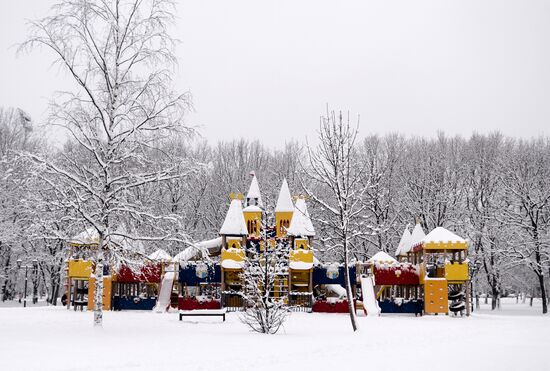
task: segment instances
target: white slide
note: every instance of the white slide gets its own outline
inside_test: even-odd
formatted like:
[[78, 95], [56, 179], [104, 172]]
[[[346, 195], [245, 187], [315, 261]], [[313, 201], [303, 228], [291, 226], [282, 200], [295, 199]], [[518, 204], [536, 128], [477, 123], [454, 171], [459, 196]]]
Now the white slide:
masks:
[[361, 275], [361, 285], [363, 301], [363, 307], [365, 314], [370, 315], [374, 315], [379, 316], [381, 311], [375, 296], [373, 277], [365, 275]]
[[174, 280], [175, 276], [175, 272], [171, 271], [167, 271], [164, 275], [161, 283], [159, 296], [156, 305], [154, 309], [157, 313], [162, 313], [167, 311], [170, 304], [170, 300], [173, 288]]

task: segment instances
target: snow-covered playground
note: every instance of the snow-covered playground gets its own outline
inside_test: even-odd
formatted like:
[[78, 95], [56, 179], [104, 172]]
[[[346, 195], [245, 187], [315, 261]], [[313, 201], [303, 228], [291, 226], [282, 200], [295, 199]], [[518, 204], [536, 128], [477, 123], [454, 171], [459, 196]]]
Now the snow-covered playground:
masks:
[[220, 319], [200, 317], [180, 322], [176, 313], [159, 314], [141, 311], [105, 312], [104, 327], [100, 329], [91, 327], [93, 313], [68, 310], [62, 307], [0, 308], [0, 370], [234, 370], [293, 370], [299, 367], [315, 370], [367, 369], [372, 370], [427, 370], [444, 366], [445, 370], [541, 370], [547, 367], [547, 352], [550, 347], [548, 318], [540, 314], [540, 301], [535, 301], [533, 307], [523, 303], [516, 304], [515, 299], [503, 299], [502, 310], [491, 312], [486, 304], [470, 317], [435, 316], [385, 315], [378, 317], [360, 317], [360, 332], [352, 333], [347, 314], [293, 313], [282, 330], [275, 336], [252, 333], [239, 320], [238, 313], [228, 313], [226, 323]]
[[550, 1], [421, 1], [85, 0], [2, 0], [0, 8], [0, 371], [550, 371], [550, 51]]

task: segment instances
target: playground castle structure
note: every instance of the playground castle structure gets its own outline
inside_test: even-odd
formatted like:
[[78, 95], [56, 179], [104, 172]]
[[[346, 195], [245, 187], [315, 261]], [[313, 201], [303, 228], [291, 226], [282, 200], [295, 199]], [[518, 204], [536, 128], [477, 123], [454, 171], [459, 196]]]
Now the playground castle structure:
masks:
[[[191, 310], [227, 309], [232, 312], [245, 309], [243, 274], [247, 250], [254, 246], [261, 248], [283, 246], [289, 249], [287, 270], [278, 274], [274, 288], [270, 293], [274, 298], [282, 297], [293, 310], [312, 312], [344, 313], [348, 311], [343, 264], [331, 262], [323, 263], [315, 258], [313, 246], [315, 230], [308, 211], [305, 196], [292, 197], [286, 179], [282, 184], [277, 201], [272, 225], [267, 225], [266, 213], [257, 179], [254, 175], [247, 196], [232, 194], [229, 208], [217, 238], [190, 246], [172, 258], [161, 249], [148, 256], [147, 262], [136, 270], [122, 264], [116, 268], [105, 267], [103, 302], [104, 309], [123, 310], [135, 309], [164, 311], [171, 307], [186, 311]], [[467, 256], [468, 242], [440, 226], [426, 235], [418, 222], [411, 232], [405, 228], [394, 257], [384, 252], [379, 252], [365, 262], [354, 262], [349, 268], [355, 307], [369, 315], [384, 313], [441, 314], [470, 314], [469, 266]], [[95, 284], [93, 276], [94, 264], [85, 252], [97, 248], [97, 235], [90, 229], [73, 238], [69, 243], [71, 254], [68, 260], [66, 291], [68, 295], [67, 307], [92, 309]]]

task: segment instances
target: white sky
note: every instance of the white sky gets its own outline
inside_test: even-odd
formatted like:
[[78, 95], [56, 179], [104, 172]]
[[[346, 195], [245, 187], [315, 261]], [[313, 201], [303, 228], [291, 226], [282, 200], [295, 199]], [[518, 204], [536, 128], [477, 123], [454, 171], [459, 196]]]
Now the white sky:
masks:
[[[485, 132], [498, 129], [507, 135], [530, 136], [550, 133], [547, 123], [550, 117], [550, 2], [525, 0], [459, 0], [455, 1], [365, 0], [330, 1], [326, 0], [180, 0], [175, 36], [183, 42], [177, 50], [180, 63], [176, 84], [182, 90], [190, 90], [194, 97], [195, 113], [189, 116], [188, 123], [202, 126], [201, 133], [211, 141], [240, 137], [255, 138], [278, 147], [293, 138], [312, 137], [327, 103], [332, 107], [361, 115], [361, 134], [394, 132], [432, 136], [439, 130], [468, 136], [472, 131]], [[25, 19], [45, 15], [54, 0], [0, 1], [0, 106], [21, 106], [39, 122], [46, 117], [48, 99], [54, 91], [70, 87], [66, 77], [50, 65], [52, 60], [50, 54], [38, 53], [16, 57], [13, 45], [24, 40], [26, 33]]]

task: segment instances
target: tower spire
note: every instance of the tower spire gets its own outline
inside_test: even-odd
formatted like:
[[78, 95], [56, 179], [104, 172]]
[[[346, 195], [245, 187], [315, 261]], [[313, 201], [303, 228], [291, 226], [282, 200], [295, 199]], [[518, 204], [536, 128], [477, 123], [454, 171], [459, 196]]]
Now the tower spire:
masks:
[[286, 178], [283, 181], [278, 197], [277, 203], [276, 205], [275, 212], [294, 212], [294, 207], [288, 184]]
[[253, 178], [251, 182], [250, 187], [246, 196], [246, 206], [257, 206], [261, 208], [263, 208], [263, 204], [262, 200], [259, 186], [257, 178], [254, 171], [250, 173], [253, 177]]

